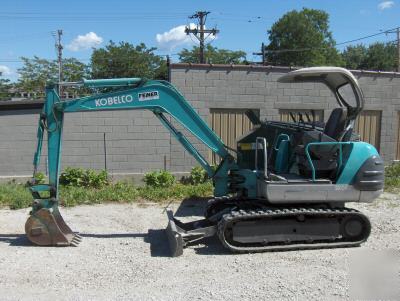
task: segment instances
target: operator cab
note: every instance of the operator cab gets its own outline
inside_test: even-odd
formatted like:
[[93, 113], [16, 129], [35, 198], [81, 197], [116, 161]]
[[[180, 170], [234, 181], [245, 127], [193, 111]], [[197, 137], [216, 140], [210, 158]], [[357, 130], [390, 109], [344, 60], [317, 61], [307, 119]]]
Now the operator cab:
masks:
[[[312, 120], [308, 114], [289, 114], [293, 122], [259, 122], [251, 132], [238, 139], [238, 163], [241, 168], [255, 169], [258, 176], [258, 187], [268, 199], [282, 201], [305, 201], [304, 197], [313, 199], [312, 193], [315, 193], [315, 199], [321, 200], [321, 190], [327, 189], [326, 194], [326, 200], [338, 201], [335, 185], [343, 182], [341, 176], [353, 149], [351, 142], [356, 141], [353, 131], [355, 120], [363, 108], [364, 101], [362, 92], [355, 77], [346, 69], [335, 67], [312, 67], [294, 71], [284, 75], [278, 81], [284, 83], [323, 83], [331, 90], [338, 107], [333, 109], [326, 123], [316, 122], [315, 113], [311, 112]], [[360, 192], [353, 189], [352, 185], [347, 185], [343, 190], [343, 200], [360, 200]], [[291, 185], [297, 185], [296, 189], [287, 188]], [[297, 191], [291, 195], [290, 191]], [[381, 161], [378, 155], [376, 160]], [[304, 196], [299, 200], [299, 195]]]

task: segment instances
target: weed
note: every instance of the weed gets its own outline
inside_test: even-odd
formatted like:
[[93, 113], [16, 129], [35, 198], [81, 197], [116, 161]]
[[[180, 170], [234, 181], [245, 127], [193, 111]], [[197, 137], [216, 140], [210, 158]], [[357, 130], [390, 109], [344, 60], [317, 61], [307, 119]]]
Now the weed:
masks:
[[162, 170], [158, 171], [155, 171], [146, 173], [144, 176], [144, 181], [147, 186], [154, 188], [164, 188], [172, 186], [175, 182], [175, 178], [170, 172]]

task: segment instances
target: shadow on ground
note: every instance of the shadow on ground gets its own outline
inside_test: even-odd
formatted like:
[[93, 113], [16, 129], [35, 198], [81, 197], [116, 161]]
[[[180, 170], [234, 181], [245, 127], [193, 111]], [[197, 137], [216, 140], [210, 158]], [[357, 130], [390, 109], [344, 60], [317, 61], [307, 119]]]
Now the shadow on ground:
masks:
[[[90, 238], [106, 239], [121, 238], [142, 238], [146, 243], [150, 244], [151, 257], [170, 257], [171, 253], [165, 229], [149, 229], [147, 233], [104, 233], [100, 234], [88, 233], [79, 233], [80, 236]], [[188, 198], [183, 200], [175, 212], [175, 217], [179, 218], [188, 217], [202, 218], [209, 198]], [[190, 249], [194, 249], [197, 254], [202, 255], [222, 255], [227, 253], [216, 237], [212, 237], [204, 239], [189, 247]], [[34, 246], [28, 239], [25, 234], [0, 234], [0, 243], [5, 243], [11, 246], [17, 246], [30, 247]]]
[[[80, 236], [90, 238], [106, 239], [123, 238], [143, 238], [144, 241], [150, 245], [150, 252], [152, 257], [170, 257], [171, 253], [165, 229], [151, 229], [146, 233], [127, 233], [103, 234], [81, 233]], [[213, 237], [204, 239], [196, 245], [197, 244], [187, 247], [195, 250], [196, 254], [203, 255], [222, 255], [227, 254], [226, 250], [222, 246], [216, 237]], [[0, 234], [0, 244], [4, 243], [14, 247], [39, 247], [32, 244], [28, 239], [25, 234]]]
[[33, 246], [31, 242], [30, 242], [25, 234], [0, 234], [0, 243], [6, 243], [10, 245], [11, 246], [22, 246], [29, 247]]

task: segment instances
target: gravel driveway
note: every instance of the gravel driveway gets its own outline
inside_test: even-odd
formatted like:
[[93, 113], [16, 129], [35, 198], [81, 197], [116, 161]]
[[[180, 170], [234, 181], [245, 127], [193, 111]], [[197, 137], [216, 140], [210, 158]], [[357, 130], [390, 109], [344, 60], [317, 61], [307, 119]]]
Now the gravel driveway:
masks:
[[[73, 230], [79, 231], [84, 238], [78, 248], [32, 247], [24, 236], [23, 228], [29, 210], [0, 210], [0, 300], [7, 300], [160, 300], [316, 300], [349, 299], [351, 283], [350, 268], [354, 258], [365, 258], [366, 251], [373, 250], [374, 254], [383, 254], [387, 251], [400, 249], [400, 201], [397, 195], [385, 194], [379, 201], [372, 204], [347, 204], [351, 207], [361, 210], [371, 218], [373, 229], [369, 240], [360, 248], [298, 251], [236, 255], [226, 252], [216, 239], [209, 240], [207, 245], [201, 244], [185, 249], [184, 255], [178, 258], [170, 258], [167, 240], [164, 231], [167, 221], [162, 206], [153, 204], [109, 204], [62, 209], [62, 214]], [[182, 215], [202, 215], [202, 203], [186, 202], [178, 208], [179, 204], [172, 205]], [[398, 253], [394, 254], [390, 262], [396, 269], [397, 276], [390, 279], [399, 282]], [[371, 256], [362, 262], [372, 262], [375, 257]], [[396, 294], [385, 297], [395, 298]]]

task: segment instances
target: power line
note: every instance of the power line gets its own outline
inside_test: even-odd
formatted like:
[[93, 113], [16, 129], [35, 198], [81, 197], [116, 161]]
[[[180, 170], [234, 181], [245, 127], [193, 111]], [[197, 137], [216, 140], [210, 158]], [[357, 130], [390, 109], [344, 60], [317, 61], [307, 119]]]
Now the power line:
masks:
[[[300, 52], [316, 50], [326, 50], [331, 48], [325, 47], [306, 47], [304, 48], [283, 49], [273, 50], [271, 50], [265, 49], [265, 52], [272, 53], [276, 53], [295, 52]], [[387, 34], [393, 32], [393, 30], [397, 30], [397, 28], [392, 28], [394, 29], [390, 29], [377, 33], [362, 37], [355, 39], [337, 43], [333, 46], [337, 46], [351, 43], [359, 41], [373, 37], [384, 34]]]
[[390, 33], [390, 31], [392, 31], [396, 29], [397, 28], [392, 28], [394, 29], [390, 29], [377, 33], [373, 34], [359, 38], [343, 42], [339, 43], [336, 44], [336, 46], [340, 45], [347, 44], [355, 42], [366, 39], [380, 35]]

